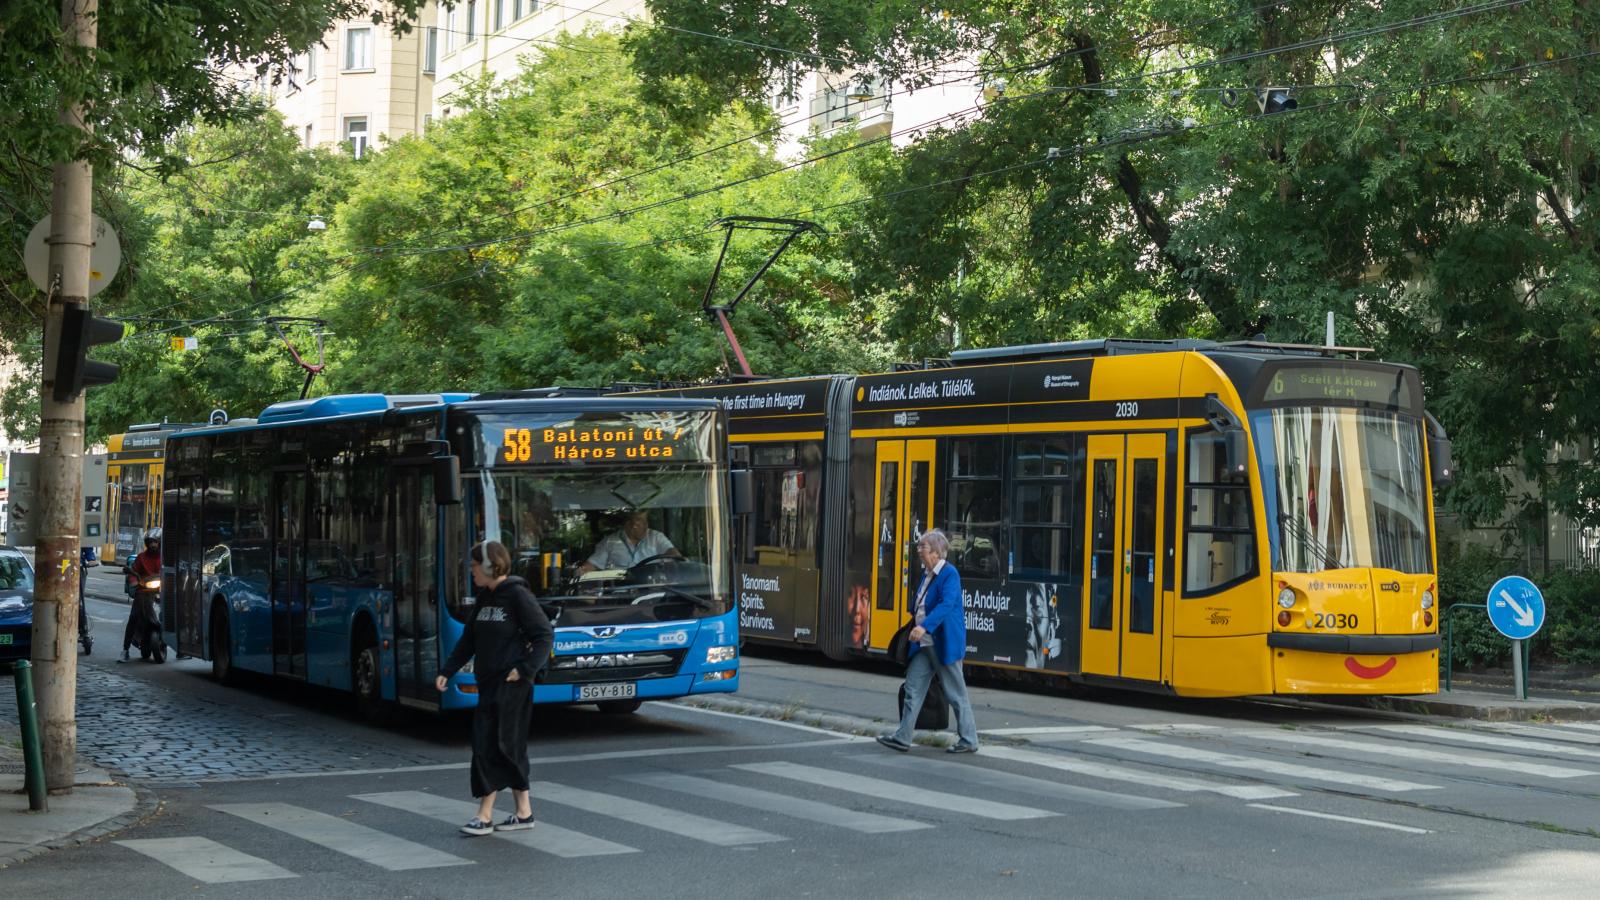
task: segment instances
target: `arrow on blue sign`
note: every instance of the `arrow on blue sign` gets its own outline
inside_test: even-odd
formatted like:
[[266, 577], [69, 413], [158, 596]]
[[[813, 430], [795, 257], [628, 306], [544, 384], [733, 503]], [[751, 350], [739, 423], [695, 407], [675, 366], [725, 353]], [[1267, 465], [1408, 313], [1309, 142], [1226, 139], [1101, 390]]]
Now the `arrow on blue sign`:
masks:
[[1513, 640], [1522, 640], [1532, 637], [1542, 626], [1545, 616], [1545, 607], [1542, 594], [1532, 582], [1520, 576], [1507, 576], [1496, 582], [1490, 589], [1487, 606], [1491, 623], [1504, 635]]

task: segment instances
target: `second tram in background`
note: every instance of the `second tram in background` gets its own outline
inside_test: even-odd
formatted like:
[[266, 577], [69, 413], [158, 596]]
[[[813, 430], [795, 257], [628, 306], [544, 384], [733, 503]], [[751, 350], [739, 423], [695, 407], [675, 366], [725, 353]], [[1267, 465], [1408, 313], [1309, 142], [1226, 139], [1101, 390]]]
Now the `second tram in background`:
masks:
[[1437, 689], [1438, 645], [1432, 482], [1449, 474], [1449, 441], [1424, 409], [1420, 378], [1413, 367], [1352, 358], [1364, 351], [1258, 343], [1099, 340], [957, 352], [948, 363], [874, 375], [769, 380], [674, 390], [675, 395], [718, 398], [729, 410], [733, 460], [752, 468], [755, 510], [736, 535], [741, 633], [751, 640], [816, 647], [833, 658], [884, 654], [915, 603], [915, 540], [929, 527], [944, 528], [963, 581], [970, 664], [1198, 696], [1431, 693]]
[[98, 556], [109, 564], [118, 564], [143, 549], [143, 535], [162, 524], [162, 485], [164, 473], [166, 440], [179, 426], [162, 423], [132, 426], [127, 432], [108, 438], [105, 495], [105, 536]]

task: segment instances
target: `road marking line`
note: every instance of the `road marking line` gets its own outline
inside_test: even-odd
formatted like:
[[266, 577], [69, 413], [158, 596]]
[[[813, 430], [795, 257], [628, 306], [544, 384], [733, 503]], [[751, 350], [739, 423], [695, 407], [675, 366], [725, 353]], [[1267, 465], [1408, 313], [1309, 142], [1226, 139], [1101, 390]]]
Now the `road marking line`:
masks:
[[642, 826], [660, 830], [720, 846], [733, 846], [784, 841], [784, 837], [759, 830], [706, 818], [628, 798], [575, 788], [551, 782], [533, 782], [530, 791], [541, 800], [577, 808], [588, 812], [620, 819]]
[[651, 773], [621, 777], [628, 781], [696, 796], [709, 798], [750, 808], [777, 813], [829, 825], [835, 825], [863, 833], [881, 833], [900, 832], [932, 828], [931, 824], [859, 811], [820, 802], [708, 779], [672, 773]]
[[[534, 829], [509, 832], [495, 832], [493, 836], [563, 858], [575, 858], [640, 852], [635, 848], [554, 825], [540, 820]], [[458, 824], [464, 823], [476, 815], [477, 803], [455, 800], [421, 791], [395, 791], [378, 793], [351, 795], [355, 799], [438, 820]]]
[[1055, 817], [1059, 813], [1028, 807], [974, 798], [833, 770], [784, 762], [736, 764], [734, 768], [894, 801], [999, 820], [1016, 820]]
[[1115, 809], [1136, 810], [1179, 808], [1186, 804], [1170, 801], [1123, 794], [1083, 787], [966, 764], [939, 760], [913, 759], [905, 756], [877, 754], [852, 758], [913, 773], [919, 772], [939, 775], [952, 780], [965, 782], [987, 788], [1009, 791], [1031, 796], [1046, 796]]
[[176, 837], [118, 840], [114, 842], [168, 866], [195, 880], [211, 884], [268, 880], [299, 877], [293, 873], [263, 859], [243, 853], [204, 837]]
[[1429, 830], [1374, 820], [1351, 817], [1320, 812], [1258, 803], [1249, 803], [1249, 807], [1276, 812], [1286, 813], [1342, 822], [1399, 831], [1414, 834], [1431, 834]]
[[1517, 734], [1590, 745], [1600, 744], [1600, 734], [1595, 734], [1565, 730], [1562, 726], [1533, 726], [1516, 723], [1483, 723], [1479, 727], [1510, 734]]
[[1019, 727], [1015, 728], [985, 729], [980, 731], [980, 735], [1001, 736], [1020, 736], [1094, 733], [1114, 732], [1118, 729], [1110, 727], [1085, 725], [1077, 726]]
[[1176, 744], [1169, 744], [1134, 738], [1105, 738], [1092, 740], [1087, 743], [1133, 752], [1197, 762], [1255, 772], [1264, 772], [1290, 777], [1394, 793], [1433, 789], [1437, 786], [1334, 770], [1267, 759], [1261, 759], [1224, 753]]
[[825, 735], [832, 738], [855, 742], [872, 740], [865, 736], [841, 736], [839, 732], [818, 727], [768, 718], [763, 716], [710, 709], [679, 702], [673, 702], [669, 704], [673, 709], [689, 711], [710, 715], [736, 718], [749, 722], [786, 727], [810, 733]]
[[1413, 745], [1377, 744], [1298, 732], [1274, 731], [1251, 731], [1243, 734], [1257, 739], [1351, 751], [1400, 758], [1412, 763], [1433, 765], [1445, 763], [1554, 778], [1578, 777], [1595, 774], [1589, 771], [1525, 762], [1509, 756], [1494, 758], [1458, 754], [1430, 746], [1423, 750]]
[[1593, 759], [1600, 759], [1600, 751], [1545, 742], [1495, 735], [1484, 734], [1466, 730], [1414, 725], [1382, 725], [1373, 727], [1384, 732], [1430, 737], [1462, 743], [1508, 748]]
[[470, 860], [394, 836], [342, 818], [284, 803], [253, 803], [249, 804], [219, 804], [208, 807], [288, 834], [387, 870], [396, 871], [473, 864]]
[[1232, 785], [1207, 782], [1123, 767], [1079, 757], [1045, 753], [1014, 748], [986, 746], [978, 751], [981, 755], [1051, 768], [1104, 779], [1187, 792], [1209, 792], [1240, 799], [1267, 799], [1299, 796], [1296, 792], [1259, 784]]
[[1155, 733], [1195, 732], [1202, 732], [1220, 730], [1220, 726], [1184, 723], [1162, 724], [1132, 725], [1127, 727], [1136, 730]]
[[1600, 731], [1600, 724], [1590, 723], [1584, 723], [1569, 722], [1561, 723], [1560, 727], [1567, 728], [1578, 729], [1588, 731]]

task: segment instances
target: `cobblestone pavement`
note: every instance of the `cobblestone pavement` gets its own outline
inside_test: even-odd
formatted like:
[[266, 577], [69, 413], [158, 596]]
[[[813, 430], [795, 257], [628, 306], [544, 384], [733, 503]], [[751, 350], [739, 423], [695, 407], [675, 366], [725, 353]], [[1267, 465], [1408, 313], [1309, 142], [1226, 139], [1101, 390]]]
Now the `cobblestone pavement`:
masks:
[[[306, 725], [307, 715], [291, 706], [271, 703], [258, 714], [240, 706], [180, 693], [143, 679], [88, 666], [79, 669], [77, 726], [79, 753], [101, 766], [135, 780], [153, 782], [220, 781], [288, 773], [327, 772], [438, 763], [440, 759]], [[17, 715], [14, 704], [0, 702], [0, 719], [15, 724]]]

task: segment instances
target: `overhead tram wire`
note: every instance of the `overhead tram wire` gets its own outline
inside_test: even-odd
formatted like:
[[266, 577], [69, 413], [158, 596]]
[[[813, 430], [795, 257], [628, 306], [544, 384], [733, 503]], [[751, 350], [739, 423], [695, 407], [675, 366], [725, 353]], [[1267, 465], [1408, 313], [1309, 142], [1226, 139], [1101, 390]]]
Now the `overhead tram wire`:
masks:
[[[684, 193], [673, 197], [571, 222], [555, 224], [527, 232], [442, 246], [421, 248], [399, 245], [386, 248], [386, 252], [399, 256], [478, 249], [499, 244], [520, 242], [547, 234], [626, 217], [746, 184], [805, 165], [881, 143], [896, 136], [931, 127], [952, 118], [982, 111], [984, 106], [976, 105], [934, 120], [804, 159], [767, 172]], [[1177, 74], [1365, 37], [1371, 37], [1457, 18], [1526, 4], [1531, 0], [1489, 0], [1483, 3], [1443, 13], [1436, 13], [1285, 45], [1138, 75], [1101, 81], [1091, 85], [1047, 86], [1004, 100], [1011, 103], [1047, 94], [1102, 91], [1112, 86]]]
[[[1012, 102], [1046, 93], [1081, 91], [1088, 87], [1097, 90], [1113, 85], [1147, 80], [1165, 75], [1182, 73], [1365, 37], [1385, 34], [1471, 15], [1524, 5], [1531, 0], [1491, 0], [1475, 5], [1308, 40], [1168, 69], [1099, 82], [1093, 85], [1053, 86], [1006, 100]], [[479, 241], [425, 248], [404, 248], [410, 251], [400, 255], [471, 250], [503, 243], [528, 240], [547, 234], [621, 218], [713, 193], [780, 173], [796, 166], [792, 164], [762, 174], [690, 192], [647, 204], [575, 222], [557, 224], [530, 232]], [[332, 277], [347, 275], [368, 267], [405, 245], [391, 245], [370, 250], [384, 255], [335, 273]], [[881, 142], [882, 137], [852, 145], [800, 162], [804, 164]], [[254, 303], [228, 314], [252, 310], [293, 293], [291, 289], [275, 297]], [[929, 127], [932, 123], [924, 123], [909, 130]]]
[[[411, 238], [412, 242], [472, 226], [478, 226], [541, 208], [621, 184], [745, 143], [774, 135], [793, 127], [829, 115], [831, 110], [825, 109], [805, 117], [778, 125], [612, 179], [564, 194], [458, 226], [436, 229]], [[1184, 30], [1192, 30], [1221, 22], [1253, 15], [1265, 10], [1285, 5], [1290, 0], [1274, 0], [1239, 12], [1169, 27], [1128, 38], [1084, 48], [1074, 48], [1052, 56], [1038, 65], [1053, 63], [1091, 52], [1140, 43], [1151, 38]], [[987, 72], [1015, 71], [1016, 66], [989, 70], [966, 70], [958, 77], [890, 91], [868, 98], [863, 104], [959, 83], [969, 82]], [[919, 75], [938, 70], [940, 64], [932, 64], [912, 74]], [[382, 250], [392, 250], [398, 245], [386, 245]]]

